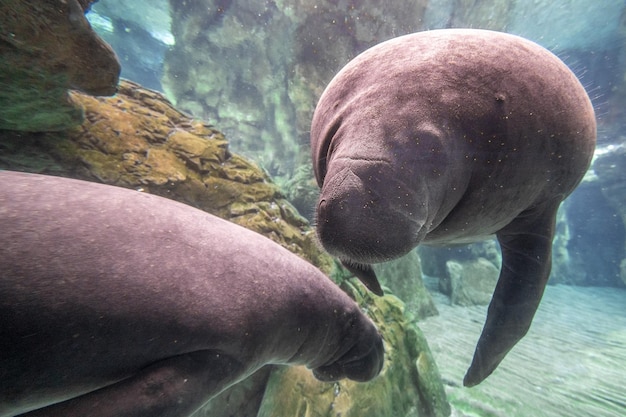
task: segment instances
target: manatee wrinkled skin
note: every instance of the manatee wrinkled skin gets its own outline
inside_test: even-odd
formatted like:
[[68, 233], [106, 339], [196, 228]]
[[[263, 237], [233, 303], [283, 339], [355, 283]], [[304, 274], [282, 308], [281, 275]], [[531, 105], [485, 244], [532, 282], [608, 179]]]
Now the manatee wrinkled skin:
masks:
[[589, 165], [595, 145], [596, 125], [593, 107], [581, 83], [562, 61], [541, 46], [516, 36], [484, 30], [444, 29], [407, 35], [376, 45], [351, 61], [334, 77], [320, 98], [312, 120], [311, 141], [314, 171], [321, 190], [317, 210], [317, 232], [322, 245], [376, 293], [383, 293], [370, 264], [397, 258], [420, 244], [468, 243], [496, 234], [503, 253], [501, 272], [471, 366], [463, 382], [467, 387], [478, 384], [494, 371], [507, 352], [527, 333], [549, 277], [556, 211], [564, 198], [578, 185]]
[[0, 417], [24, 413], [29, 416], [188, 416], [216, 394], [267, 364], [306, 364], [320, 380], [333, 381], [345, 377], [362, 382], [377, 376], [383, 364], [383, 344], [377, 329], [353, 301], [316, 268], [265, 237], [181, 203], [132, 190], [70, 179], [5, 171], [0, 173], [0, 229], [3, 237], [0, 258]]

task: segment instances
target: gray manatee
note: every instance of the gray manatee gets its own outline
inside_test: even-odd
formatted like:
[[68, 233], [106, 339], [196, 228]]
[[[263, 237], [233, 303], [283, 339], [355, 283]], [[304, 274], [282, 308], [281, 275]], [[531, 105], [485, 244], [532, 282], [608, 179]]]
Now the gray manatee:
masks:
[[61, 416], [65, 417], [188, 416], [216, 394], [267, 364], [306, 364], [320, 380], [331, 381], [346, 377], [360, 382], [377, 376], [383, 364], [383, 340], [371, 321], [361, 312], [357, 304], [316, 268], [263, 236], [183, 204], [133, 190], [63, 178], [3, 171], [0, 175], [0, 326], [0, 416]]
[[311, 141], [314, 171], [321, 190], [317, 208], [317, 233], [324, 248], [339, 259], [375, 293], [383, 293], [370, 264], [397, 258], [420, 244], [447, 244], [468, 243], [496, 234], [503, 256], [501, 274], [488, 311], [486, 323], [464, 382], [468, 387], [479, 383], [492, 373], [510, 349], [526, 334], [542, 296], [550, 271], [556, 212], [561, 202], [575, 189], [589, 166], [595, 145], [596, 125], [593, 107], [581, 83], [562, 61], [541, 46], [516, 36], [486, 30], [450, 29], [417, 33], [392, 39], [370, 48], [348, 63], [332, 80], [320, 98], [312, 120]]

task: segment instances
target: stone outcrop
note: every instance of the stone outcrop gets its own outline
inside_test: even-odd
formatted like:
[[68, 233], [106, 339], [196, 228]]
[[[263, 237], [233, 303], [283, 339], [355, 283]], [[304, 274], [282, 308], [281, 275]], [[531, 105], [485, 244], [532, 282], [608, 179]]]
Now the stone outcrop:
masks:
[[[609, 203], [620, 216], [623, 228], [626, 228], [626, 146], [614, 147], [610, 152], [598, 157], [593, 164], [593, 169], [602, 182], [601, 192]], [[623, 246], [622, 257], [619, 264], [619, 273], [622, 281], [626, 286], [626, 242], [621, 242]]]
[[487, 305], [490, 301], [498, 278], [501, 265], [501, 255], [496, 240], [493, 239], [462, 246], [438, 247], [421, 246], [419, 250], [425, 275], [437, 277], [439, 289], [442, 293], [448, 295], [452, 304], [464, 306], [479, 305]]
[[130, 188], [138, 189], [187, 203], [261, 233], [307, 259], [327, 273], [332, 270], [333, 261], [319, 249], [307, 221], [299, 215], [266, 174], [250, 161], [229, 152], [227, 141], [221, 133], [209, 125], [192, 119], [174, 108], [161, 94], [145, 89], [134, 83], [124, 81], [120, 83], [118, 96], [111, 98], [97, 98], [75, 92], [70, 95], [86, 117], [82, 126], [60, 133], [30, 134], [0, 130], [0, 166], [9, 169], [58, 174]]
[[0, 129], [27, 131], [57, 131], [81, 124], [82, 114], [70, 101], [67, 92], [68, 88], [77, 89], [91, 95], [111, 95], [115, 93], [120, 71], [120, 65], [114, 52], [92, 29], [83, 13], [93, 1], [83, 0], [43, 0], [39, 1], [7, 0], [0, 3]]
[[451, 304], [463, 306], [482, 305], [488, 305], [491, 300], [499, 275], [499, 269], [485, 258], [479, 257], [479, 258], [461, 262], [451, 260], [446, 262], [447, 273], [445, 278], [449, 280]]
[[421, 265], [419, 256], [415, 250], [400, 258], [387, 262], [373, 265], [375, 271], [382, 285], [388, 287], [392, 293], [402, 300], [405, 304], [406, 313], [416, 320], [421, 320], [428, 317], [437, 315], [438, 311], [430, 294], [426, 288], [422, 279]]

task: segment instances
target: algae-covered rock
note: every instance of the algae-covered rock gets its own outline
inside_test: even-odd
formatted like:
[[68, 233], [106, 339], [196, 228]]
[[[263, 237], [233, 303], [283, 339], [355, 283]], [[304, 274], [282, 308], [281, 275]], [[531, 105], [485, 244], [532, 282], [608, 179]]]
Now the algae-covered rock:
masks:
[[490, 262], [484, 258], [480, 257], [476, 259], [462, 262], [450, 261], [446, 263], [447, 271], [447, 275], [450, 281], [451, 293], [450, 295], [452, 304], [463, 306], [482, 305], [487, 305], [490, 301], [498, 280], [499, 270]]
[[92, 29], [84, 14], [92, 0], [43, 0], [37, 1], [5, 0], [0, 3], [0, 129], [27, 131], [56, 131], [80, 124], [82, 120], [82, 112], [68, 98], [68, 88], [78, 89], [88, 94], [99, 95], [111, 95], [115, 93], [120, 71], [120, 65], [114, 52]]
[[288, 0], [276, 2], [242, 0], [219, 2], [208, 0], [171, 1], [173, 45], [165, 54], [163, 87], [179, 108], [213, 121], [230, 139], [234, 149], [256, 160], [275, 176], [280, 175], [289, 178], [299, 166], [308, 162], [308, 133], [314, 106], [321, 92], [332, 76], [352, 57], [377, 42], [418, 30], [427, 1], [423, 0], [410, 2], [365, 0], [349, 6], [333, 1]]
[[383, 263], [374, 265], [374, 269], [381, 284], [391, 289], [391, 292], [398, 297], [405, 303], [407, 314], [418, 320], [439, 314], [430, 293], [426, 288], [423, 282], [419, 256], [416, 251], [411, 251], [406, 255], [398, 259]]
[[282, 368], [271, 376], [257, 417], [292, 416], [305, 417], [389, 417], [420, 416], [437, 417], [450, 415], [450, 410], [437, 367], [421, 332], [407, 321], [403, 304], [396, 296], [373, 297], [364, 291], [362, 285], [353, 286], [344, 282], [344, 288], [359, 300], [379, 328], [385, 342], [385, 364], [380, 376], [369, 382], [360, 384], [346, 379], [333, 384], [319, 382], [303, 367]]
[[136, 84], [123, 81], [117, 96], [112, 98], [95, 98], [76, 92], [72, 93], [72, 100], [82, 107], [86, 119], [80, 127], [57, 133], [20, 133], [0, 130], [0, 168], [55, 174], [137, 189], [180, 201], [227, 219], [265, 235], [292, 251], [307, 259], [328, 274], [334, 262], [316, 245], [313, 231], [262, 170], [248, 160], [229, 152], [227, 142], [222, 134], [207, 124], [194, 120], [177, 110], [160, 94], [143, 88]]

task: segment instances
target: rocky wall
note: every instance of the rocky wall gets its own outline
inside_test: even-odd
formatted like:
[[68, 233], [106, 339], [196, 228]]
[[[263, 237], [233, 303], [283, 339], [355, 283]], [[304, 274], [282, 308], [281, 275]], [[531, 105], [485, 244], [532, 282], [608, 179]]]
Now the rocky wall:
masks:
[[184, 2], [172, 1], [172, 31], [177, 43], [165, 56], [165, 73], [163, 84], [167, 95], [173, 99], [178, 107], [204, 119], [211, 120], [231, 139], [233, 149], [253, 157], [273, 175], [290, 177], [299, 165], [309, 163], [308, 134], [313, 108], [325, 85], [340, 68], [359, 52], [380, 41], [420, 29], [426, 2], [372, 1], [337, 2], [333, 1], [310, 2], [298, 0], [273, 1], [219, 0], [193, 0]]
[[88, 94], [99, 95], [111, 95], [115, 93], [121, 66], [114, 52], [92, 29], [83, 13], [93, 1], [85, 0], [43, 0], [36, 2], [27, 2], [20, 0], [4, 0], [0, 4], [0, 128], [24, 131], [56, 131], [81, 124], [83, 114], [71, 103], [67, 93], [68, 88], [78, 89]]
[[[602, 179], [603, 185], [601, 189], [602, 193], [621, 220], [622, 232], [626, 227], [626, 147], [617, 147], [607, 154], [603, 155], [596, 160], [593, 166], [595, 173]], [[616, 269], [624, 285], [626, 285], [626, 240], [623, 232], [622, 235], [622, 240], [615, 242], [616, 246], [621, 249], [615, 257]], [[602, 238], [611, 238], [605, 234]]]

